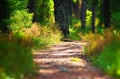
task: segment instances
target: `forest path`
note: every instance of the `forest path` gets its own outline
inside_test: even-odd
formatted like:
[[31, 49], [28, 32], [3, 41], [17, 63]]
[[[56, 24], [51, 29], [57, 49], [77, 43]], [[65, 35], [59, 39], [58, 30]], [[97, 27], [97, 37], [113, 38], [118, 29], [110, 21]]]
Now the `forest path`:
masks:
[[72, 42], [61, 42], [60, 44], [52, 46], [50, 49], [48, 49], [40, 51], [34, 53], [34, 60], [37, 64], [39, 68], [38, 69], [38, 74], [31, 79], [111, 79], [110, 77], [104, 74], [99, 70], [91, 65], [90, 61], [88, 59], [84, 54], [84, 48], [86, 44], [85, 42], [78, 42], [74, 41]]

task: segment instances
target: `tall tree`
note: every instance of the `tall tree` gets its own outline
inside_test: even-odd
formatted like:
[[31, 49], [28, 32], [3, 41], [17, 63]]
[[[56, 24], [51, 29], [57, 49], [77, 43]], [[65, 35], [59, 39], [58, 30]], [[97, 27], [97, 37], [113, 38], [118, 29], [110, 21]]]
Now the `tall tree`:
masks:
[[55, 20], [57, 24], [58, 22], [59, 26], [60, 30], [61, 30], [64, 36], [64, 37], [68, 37], [69, 33], [69, 22], [71, 13], [70, 8], [71, 8], [69, 4], [73, 1], [70, 0], [54, 0], [54, 8]]
[[98, 1], [96, 0], [92, 0], [92, 25], [91, 29], [94, 34], [95, 32], [95, 24], [96, 12], [97, 5]]
[[110, 0], [103, 0], [103, 14], [104, 20], [105, 28], [109, 28], [110, 26]]
[[81, 21], [81, 28], [83, 28], [84, 29], [86, 25], [86, 0], [80, 0], [82, 1], [81, 8], [81, 17], [80, 15]]

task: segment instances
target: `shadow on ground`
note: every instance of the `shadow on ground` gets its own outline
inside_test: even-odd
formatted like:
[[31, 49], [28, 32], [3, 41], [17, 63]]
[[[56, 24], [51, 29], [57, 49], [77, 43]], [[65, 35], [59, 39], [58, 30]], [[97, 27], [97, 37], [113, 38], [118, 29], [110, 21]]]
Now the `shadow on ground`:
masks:
[[38, 65], [38, 67], [37, 72], [39, 73], [34, 76], [29, 79], [113, 79], [111, 78], [105, 74], [103, 73], [98, 69], [92, 66], [89, 60], [84, 54], [84, 48], [86, 44], [87, 43], [77, 42], [62, 42], [61, 44], [52, 46], [50, 49], [48, 49], [37, 52], [34, 53], [34, 60], [37, 65]]

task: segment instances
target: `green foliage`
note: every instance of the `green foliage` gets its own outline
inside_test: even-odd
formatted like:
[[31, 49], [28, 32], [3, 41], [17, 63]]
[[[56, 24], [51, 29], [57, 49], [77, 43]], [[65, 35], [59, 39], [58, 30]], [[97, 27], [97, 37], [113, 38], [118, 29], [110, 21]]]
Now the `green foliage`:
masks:
[[71, 28], [69, 29], [70, 33], [68, 38], [72, 39], [73, 40], [79, 40], [80, 39], [79, 34], [78, 34], [76, 29]]
[[78, 29], [81, 25], [80, 20], [76, 18], [72, 17], [71, 20], [71, 24], [70, 22], [71, 28], [76, 29]]
[[18, 10], [14, 11], [11, 15], [10, 20], [9, 18], [10, 23], [9, 28], [12, 29], [13, 32], [16, 33], [23, 33], [24, 32], [23, 29], [26, 28], [30, 28], [32, 24], [32, 14], [28, 13], [27, 10]]
[[112, 25], [116, 27], [114, 28], [116, 28], [120, 29], [120, 12], [114, 12], [112, 15]]
[[11, 14], [13, 11], [26, 9], [28, 1], [29, 0], [7, 0], [9, 5], [9, 7], [8, 7], [10, 11]]
[[91, 22], [92, 12], [89, 10], [87, 10], [86, 13], [86, 26], [91, 26]]
[[31, 73], [33, 70], [33, 59], [31, 49], [29, 42], [31, 42], [27, 39], [22, 39], [11, 36], [6, 36], [6, 37], [2, 35], [0, 37], [0, 56], [1, 60], [0, 65], [0, 69], [2, 69], [2, 72], [0, 72], [1, 73], [3, 73], [3, 72], [7, 74], [5, 75], [9, 75], [14, 78], [15, 77], [17, 79], [22, 75], [24, 75], [28, 73]]
[[49, 45], [50, 41], [48, 39], [40, 37], [36, 38], [34, 38], [33, 47], [33, 49], [39, 49], [37, 50], [43, 49], [47, 46]]
[[79, 0], [72, 0], [73, 2], [74, 3], [75, 3]]
[[23, 36], [24, 32], [23, 31], [24, 28], [28, 28], [31, 27], [32, 21], [32, 14], [28, 13], [27, 9], [26, 9], [28, 1], [29, 0], [21, 0], [23, 1], [19, 0], [7, 0], [7, 8], [9, 11], [8, 15], [6, 15], [6, 16], [10, 15], [9, 16], [8, 18], [4, 19], [3, 20], [9, 29], [11, 31], [16, 34], [20, 36]]

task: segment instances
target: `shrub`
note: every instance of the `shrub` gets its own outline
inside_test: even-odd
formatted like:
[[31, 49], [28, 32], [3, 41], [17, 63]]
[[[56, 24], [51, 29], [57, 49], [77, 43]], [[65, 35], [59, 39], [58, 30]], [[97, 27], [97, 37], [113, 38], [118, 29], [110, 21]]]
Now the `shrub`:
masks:
[[119, 76], [120, 78], [120, 58], [119, 60], [120, 52], [120, 39], [119, 32], [115, 30], [111, 29], [107, 29], [104, 33], [104, 35], [94, 34], [90, 33], [84, 36], [83, 39], [84, 39], [89, 42], [89, 43], [86, 49], [86, 54], [91, 57], [91, 58], [93, 61], [93, 63], [101, 68], [107, 73], [114, 76]]
[[59, 42], [61, 39], [62, 38], [61, 33], [58, 29], [56, 24], [52, 24], [44, 26], [41, 25], [37, 23], [35, 23], [30, 27], [32, 28], [29, 28], [25, 29], [27, 28], [24, 29], [25, 35], [25, 37], [30, 37], [33, 41], [33, 49], [40, 49], [45, 47], [51, 44], [55, 44]]
[[89, 43], [86, 48], [86, 54], [90, 56], [93, 56], [94, 57], [99, 55], [100, 53], [108, 43], [110, 43], [114, 37], [114, 35], [119, 34], [115, 32], [117, 31], [112, 29], [114, 28], [111, 28], [106, 30], [101, 34], [102, 33], [98, 34], [100, 33], [95, 33], [95, 34], [90, 32], [87, 34], [81, 35], [81, 38]]
[[6, 74], [14, 77], [18, 79], [17, 77], [21, 75], [23, 75], [29, 73], [33, 71], [33, 64], [34, 66], [33, 61], [33, 59], [31, 49], [28, 45], [30, 44], [25, 44], [30, 42], [26, 42], [27, 40], [14, 37], [10, 36], [8, 36], [0, 35], [0, 56], [1, 60], [0, 65], [0, 69], [3, 69], [2, 73], [3, 72], [8, 73]]
[[91, 57], [92, 56], [93, 57], [99, 54], [100, 52], [100, 50], [101, 52], [104, 46], [103, 45], [103, 40], [104, 40], [103, 36], [99, 34], [95, 34], [90, 32], [91, 33], [85, 34], [82, 36], [81, 35], [82, 40], [86, 41], [87, 43], [88, 41], [88, 45], [86, 47], [86, 52], [85, 50], [86, 55], [90, 56]]

